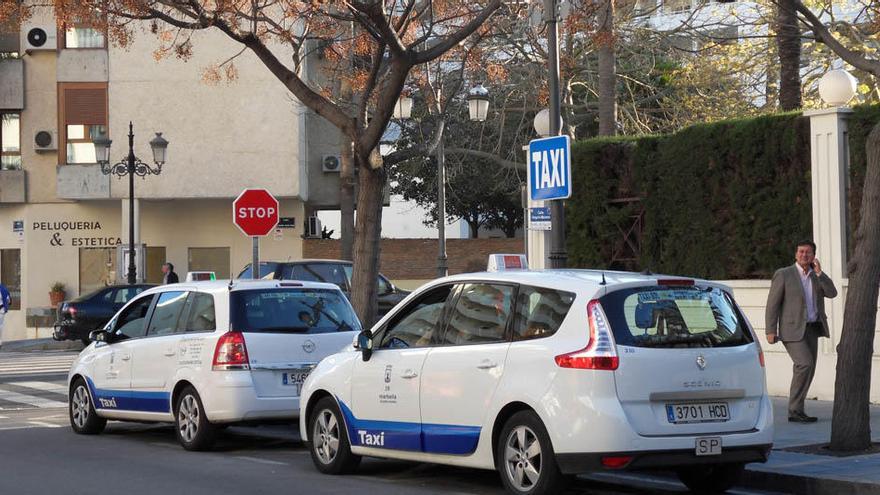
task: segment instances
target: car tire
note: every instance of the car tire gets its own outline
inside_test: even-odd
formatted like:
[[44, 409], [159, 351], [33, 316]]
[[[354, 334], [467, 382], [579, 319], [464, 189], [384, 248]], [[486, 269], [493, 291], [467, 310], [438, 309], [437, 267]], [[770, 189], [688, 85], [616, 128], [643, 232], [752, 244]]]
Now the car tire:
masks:
[[361, 457], [352, 453], [347, 430], [339, 408], [334, 399], [328, 396], [319, 400], [315, 406], [309, 418], [308, 427], [310, 441], [307, 444], [314, 464], [321, 473], [334, 475], [353, 473], [361, 462]]
[[511, 416], [505, 423], [498, 438], [495, 455], [496, 467], [508, 492], [520, 495], [532, 495], [553, 494], [561, 492], [569, 480], [560, 472], [549, 436], [540, 418], [532, 411], [520, 411]]
[[68, 409], [69, 413], [70, 424], [75, 433], [82, 434], [93, 435], [101, 433], [106, 427], [107, 420], [98, 416], [95, 410], [90, 393], [85, 381], [81, 378], [77, 378], [74, 382], [70, 392]]
[[692, 492], [700, 494], [715, 494], [724, 493], [738, 482], [746, 465], [739, 463], [733, 464], [702, 465], [684, 468], [681, 468], [676, 471], [679, 478]]
[[202, 402], [199, 395], [192, 386], [187, 386], [181, 391], [176, 400], [174, 409], [175, 425], [175, 430], [178, 440], [186, 450], [195, 451], [210, 450], [216, 438], [216, 428], [208, 419]]

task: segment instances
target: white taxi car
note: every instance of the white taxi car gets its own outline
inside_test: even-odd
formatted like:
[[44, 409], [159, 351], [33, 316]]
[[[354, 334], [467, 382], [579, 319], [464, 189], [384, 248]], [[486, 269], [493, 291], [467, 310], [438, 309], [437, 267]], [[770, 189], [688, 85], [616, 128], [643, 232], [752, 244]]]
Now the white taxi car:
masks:
[[178, 440], [187, 450], [209, 449], [219, 426], [239, 422], [298, 417], [300, 389], [308, 373], [323, 357], [350, 346], [361, 326], [345, 295], [334, 284], [288, 281], [218, 281], [167, 285], [145, 291], [119, 311], [103, 330], [92, 332], [93, 343], [81, 352], [69, 371], [69, 413], [71, 426], [76, 433], [93, 434], [103, 431], [107, 420], [124, 420], [174, 422]]
[[459, 275], [436, 280], [410, 295], [370, 330], [362, 333], [354, 347], [324, 359], [308, 377], [302, 392], [301, 436], [308, 443], [314, 464], [322, 473], [350, 473], [364, 455], [498, 470], [509, 492], [520, 494], [558, 493], [568, 474], [605, 470], [668, 468], [676, 470], [684, 483], [696, 491], [721, 491], [734, 484], [746, 463], [766, 461], [773, 440], [772, 408], [766, 392], [763, 355], [754, 333], [725, 286], [707, 281], [632, 273], [571, 270], [563, 271], [514, 271]]

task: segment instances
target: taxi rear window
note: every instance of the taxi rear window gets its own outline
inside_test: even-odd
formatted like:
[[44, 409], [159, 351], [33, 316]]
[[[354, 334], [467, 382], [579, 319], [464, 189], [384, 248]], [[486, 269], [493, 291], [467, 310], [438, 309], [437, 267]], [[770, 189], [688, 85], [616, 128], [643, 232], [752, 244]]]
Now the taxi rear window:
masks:
[[635, 288], [611, 292], [599, 299], [609, 321], [617, 344], [638, 347], [668, 348], [689, 347], [726, 347], [744, 345], [752, 343], [752, 337], [743, 318], [728, 294], [715, 287], [671, 287], [660, 286]]
[[359, 330], [361, 326], [350, 304], [341, 291], [333, 289], [298, 289], [283, 288], [279, 289], [246, 290], [233, 291], [230, 295], [232, 329], [244, 332], [312, 334]]

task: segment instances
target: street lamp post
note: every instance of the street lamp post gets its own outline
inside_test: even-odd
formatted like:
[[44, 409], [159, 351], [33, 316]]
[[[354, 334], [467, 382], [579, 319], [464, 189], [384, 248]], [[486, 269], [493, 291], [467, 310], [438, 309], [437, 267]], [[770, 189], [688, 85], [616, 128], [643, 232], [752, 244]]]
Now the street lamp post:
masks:
[[[544, 20], [547, 24], [548, 42], [548, 62], [550, 103], [549, 108], [549, 136], [560, 136], [561, 126], [561, 101], [559, 80], [560, 76], [558, 36], [558, 0], [544, 0]], [[549, 259], [551, 268], [565, 268], [567, 264], [567, 255], [565, 235], [565, 215], [563, 199], [550, 200], [551, 218], [551, 242]]]
[[101, 170], [104, 175], [114, 175], [121, 178], [127, 175], [129, 179], [129, 250], [127, 280], [127, 284], [136, 284], [136, 277], [134, 226], [134, 175], [144, 178], [148, 175], [159, 175], [166, 160], [168, 141], [162, 137], [162, 133], [158, 133], [150, 142], [154, 160], [155, 168], [137, 158], [133, 152], [134, 142], [133, 125], [129, 122], [129, 147], [128, 156], [121, 161], [110, 165], [110, 148], [112, 141], [103, 134], [99, 135], [94, 141], [97, 161], [101, 166]]
[[[445, 277], [448, 273], [448, 260], [446, 247], [445, 216], [446, 207], [445, 200], [445, 190], [446, 178], [444, 140], [441, 134], [436, 150], [436, 156], [438, 168], [438, 252], [437, 272], [438, 277]], [[489, 92], [482, 84], [478, 84], [470, 90], [467, 98], [470, 120], [480, 122], [485, 121], [488, 112], [489, 98]], [[394, 117], [398, 119], [410, 119], [413, 105], [413, 100], [408, 91], [401, 95], [394, 109]]]

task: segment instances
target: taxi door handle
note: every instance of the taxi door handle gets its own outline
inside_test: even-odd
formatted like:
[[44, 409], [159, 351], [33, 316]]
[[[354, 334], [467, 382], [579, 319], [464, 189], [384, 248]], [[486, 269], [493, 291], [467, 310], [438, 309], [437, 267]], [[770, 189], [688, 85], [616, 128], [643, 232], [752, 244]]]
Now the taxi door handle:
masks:
[[120, 358], [123, 361], [129, 361], [131, 358], [131, 354], [123, 354], [125, 355], [121, 355]]
[[412, 379], [417, 377], [418, 373], [412, 370], [406, 370], [401, 376], [402, 378], [407, 379]]
[[493, 362], [488, 360], [484, 360], [478, 365], [477, 366], [478, 369], [492, 369], [497, 367], [499, 365], [495, 362]]

